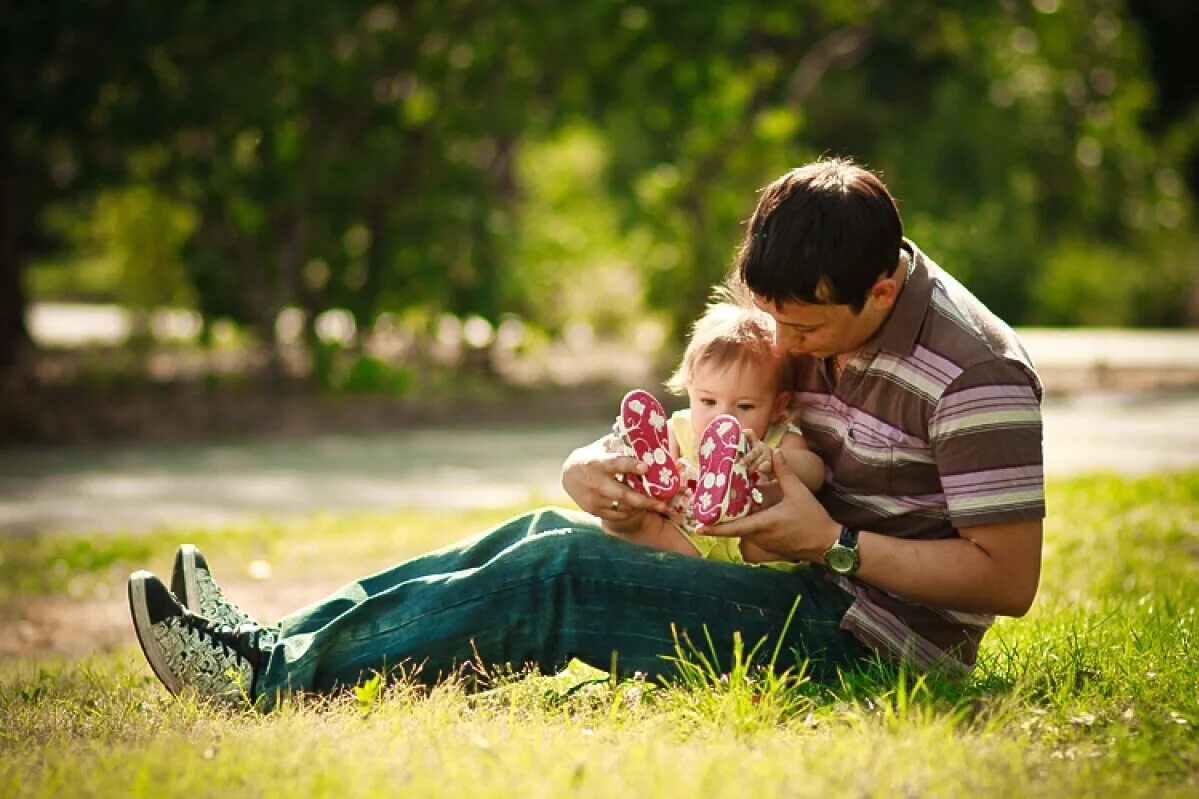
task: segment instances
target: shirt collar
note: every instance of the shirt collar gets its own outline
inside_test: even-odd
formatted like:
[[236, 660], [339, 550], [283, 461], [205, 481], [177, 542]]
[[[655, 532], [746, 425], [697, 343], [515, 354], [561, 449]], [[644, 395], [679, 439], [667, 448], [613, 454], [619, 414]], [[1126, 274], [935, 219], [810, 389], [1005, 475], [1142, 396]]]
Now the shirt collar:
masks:
[[905, 238], [901, 245], [909, 260], [908, 272], [895, 304], [880, 329], [866, 345], [865, 349], [884, 350], [897, 355], [909, 355], [913, 352], [930, 304], [933, 290], [933, 282], [928, 260], [914, 243]]

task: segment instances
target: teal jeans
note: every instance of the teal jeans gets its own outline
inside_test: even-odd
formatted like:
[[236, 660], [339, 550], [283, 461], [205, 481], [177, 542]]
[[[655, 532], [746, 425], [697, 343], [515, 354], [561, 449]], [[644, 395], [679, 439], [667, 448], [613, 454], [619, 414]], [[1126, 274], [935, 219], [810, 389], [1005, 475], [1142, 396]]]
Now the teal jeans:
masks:
[[[324, 693], [355, 684], [373, 672], [403, 666], [430, 684], [467, 663], [518, 668], [530, 664], [549, 674], [573, 658], [628, 676], [639, 671], [654, 679], [672, 674], [677, 640], [689, 640], [711, 659], [710, 645], [723, 672], [729, 669], [735, 633], [740, 633], [747, 649], [764, 639], [763, 652], [772, 653], [782, 635], [779, 669], [807, 659], [816, 677], [834, 675], [839, 668], [868, 659], [869, 650], [838, 625], [851, 602], [848, 593], [824, 580], [819, 568], [787, 572], [710, 561], [653, 550], [604, 534], [592, 516], [547, 508], [511, 520], [490, 531], [353, 583], [323, 600], [282, 619], [265, 640], [255, 692], [269, 704], [293, 691]], [[798, 606], [790, 625], [786, 621], [798, 599]]]

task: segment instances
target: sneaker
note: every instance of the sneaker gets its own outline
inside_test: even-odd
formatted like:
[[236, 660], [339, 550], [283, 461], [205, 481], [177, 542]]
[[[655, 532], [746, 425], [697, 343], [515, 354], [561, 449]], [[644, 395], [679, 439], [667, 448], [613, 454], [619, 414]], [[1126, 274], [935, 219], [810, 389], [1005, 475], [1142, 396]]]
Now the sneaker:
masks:
[[678, 493], [681, 483], [678, 467], [670, 453], [665, 411], [656, 398], [644, 390], [636, 389], [626, 394], [621, 403], [620, 413], [613, 428], [614, 436], [624, 451], [630, 453], [639, 460], [649, 465], [650, 469], [646, 475], [621, 475], [618, 479], [640, 492], [659, 500], [666, 500]]
[[192, 613], [224, 626], [235, 628], [245, 625], [261, 626], [258, 621], [224, 596], [219, 586], [213, 578], [205, 558], [193, 544], [183, 544], [177, 549], [170, 581], [171, 591], [179, 601]]
[[241, 631], [222, 626], [193, 614], [179, 604], [159, 579], [148, 571], [138, 571], [129, 578], [128, 593], [133, 625], [143, 652], [155, 674], [168, 690], [175, 695], [189, 688], [201, 696], [233, 704], [250, 700], [253, 694], [254, 681], [261, 657], [255, 630]]
[[745, 515], [761, 503], [761, 493], [755, 488], [759, 474], [750, 475], [738, 461], [749, 449], [749, 442], [737, 419], [731, 415], [723, 414], [713, 418], [700, 437], [699, 452], [699, 476], [694, 493], [692, 510], [696, 521], [704, 525], [712, 525], [722, 521], [730, 521]]

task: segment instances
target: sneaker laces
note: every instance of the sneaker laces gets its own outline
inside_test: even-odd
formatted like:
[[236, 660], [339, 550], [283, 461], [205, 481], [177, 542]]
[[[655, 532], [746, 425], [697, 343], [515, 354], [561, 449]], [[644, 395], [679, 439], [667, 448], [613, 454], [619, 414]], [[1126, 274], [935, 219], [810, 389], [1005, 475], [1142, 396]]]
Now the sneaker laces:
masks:
[[181, 616], [177, 617], [179, 623], [201, 644], [210, 643], [219, 647], [224, 654], [245, 659], [256, 673], [261, 657], [261, 647], [264, 642], [264, 629], [256, 625], [240, 625], [236, 627], [216, 623], [187, 611]]

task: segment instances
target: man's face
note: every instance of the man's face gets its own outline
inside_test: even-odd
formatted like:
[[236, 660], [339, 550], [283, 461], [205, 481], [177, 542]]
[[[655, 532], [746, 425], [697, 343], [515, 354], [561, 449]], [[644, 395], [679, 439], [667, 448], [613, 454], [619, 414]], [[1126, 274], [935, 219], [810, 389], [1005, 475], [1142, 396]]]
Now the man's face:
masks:
[[796, 302], [787, 302], [780, 307], [773, 303], [755, 298], [755, 303], [760, 309], [774, 317], [776, 322], [775, 347], [781, 353], [809, 355], [815, 357], [829, 357], [856, 349], [864, 340], [858, 341], [856, 317], [848, 305], [818, 305]]
[[754, 296], [754, 303], [761, 310], [771, 315], [776, 321], [775, 347], [780, 353], [799, 354], [823, 358], [855, 351], [874, 335], [886, 319], [897, 297], [899, 285], [892, 277], [886, 276], [879, 279], [872, 287], [861, 312], [855, 313], [850, 306], [841, 304], [814, 304], [794, 301], [784, 303], [780, 306], [771, 301]]

